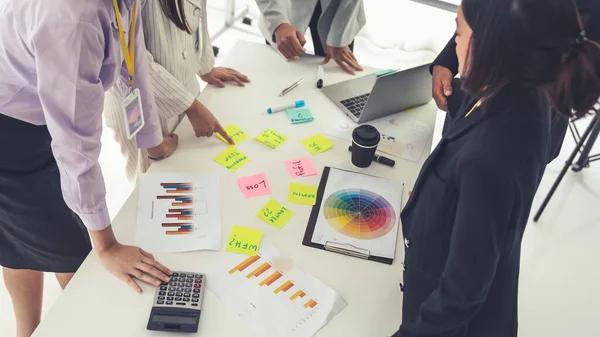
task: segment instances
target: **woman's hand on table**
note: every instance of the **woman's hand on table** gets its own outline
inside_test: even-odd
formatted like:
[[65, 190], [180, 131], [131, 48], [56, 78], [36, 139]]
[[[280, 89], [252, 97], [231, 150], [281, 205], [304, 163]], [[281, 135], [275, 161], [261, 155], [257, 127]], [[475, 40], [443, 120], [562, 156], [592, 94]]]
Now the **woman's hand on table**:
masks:
[[230, 68], [220, 67], [214, 67], [212, 71], [206, 74], [200, 76], [202, 80], [208, 83], [208, 84], [223, 88], [225, 87], [225, 82], [231, 81], [237, 83], [237, 85], [242, 87], [246, 85], [244, 83], [250, 83], [249, 78], [236, 70]]
[[167, 158], [173, 154], [176, 149], [178, 145], [178, 136], [175, 134], [171, 134], [173, 135], [163, 137], [163, 142], [159, 146], [152, 148], [147, 149], [148, 156], [154, 160], [161, 160]]
[[234, 145], [234, 142], [208, 108], [196, 100], [195, 100], [190, 108], [185, 112], [194, 130], [196, 137], [211, 137], [215, 133], [221, 135], [229, 144]]
[[153, 285], [158, 286], [163, 282], [169, 282], [172, 272], [168, 268], [156, 261], [153, 255], [137, 247], [129, 246], [116, 242], [109, 247], [102, 250], [98, 250], [98, 256], [105, 268], [140, 294], [143, 291], [136, 281], [137, 280]]

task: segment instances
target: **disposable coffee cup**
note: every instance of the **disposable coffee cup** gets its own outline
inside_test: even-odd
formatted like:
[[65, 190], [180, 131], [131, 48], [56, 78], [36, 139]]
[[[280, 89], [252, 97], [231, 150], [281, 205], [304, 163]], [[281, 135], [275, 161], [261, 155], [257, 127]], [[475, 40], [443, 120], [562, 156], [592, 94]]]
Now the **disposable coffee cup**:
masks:
[[361, 168], [365, 168], [370, 166], [381, 138], [379, 131], [374, 127], [370, 125], [361, 125], [353, 130], [352, 137], [353, 141], [352, 145], [351, 160], [354, 165]]

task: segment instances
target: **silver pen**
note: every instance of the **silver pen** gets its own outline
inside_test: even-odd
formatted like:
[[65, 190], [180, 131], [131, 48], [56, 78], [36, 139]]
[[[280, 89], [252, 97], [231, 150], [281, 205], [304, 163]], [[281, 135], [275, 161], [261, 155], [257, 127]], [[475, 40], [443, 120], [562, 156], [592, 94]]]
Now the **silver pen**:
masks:
[[304, 79], [302, 78], [287, 88], [286, 88], [280, 93], [280, 97], [285, 95], [294, 89], [300, 84], [302, 83]]

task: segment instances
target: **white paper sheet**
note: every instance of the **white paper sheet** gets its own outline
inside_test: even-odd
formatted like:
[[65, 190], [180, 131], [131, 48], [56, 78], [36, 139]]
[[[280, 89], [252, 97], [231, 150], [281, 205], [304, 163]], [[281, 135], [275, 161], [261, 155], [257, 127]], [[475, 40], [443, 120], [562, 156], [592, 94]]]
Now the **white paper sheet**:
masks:
[[234, 309], [237, 314], [249, 322], [263, 337], [311, 337], [347, 306], [343, 298], [335, 291], [305, 272], [290, 259], [273, 246], [267, 245], [261, 247], [256, 258], [238, 254], [228, 253], [213, 263], [213, 267], [207, 270], [207, 285], [209, 289]]
[[136, 235], [136, 244], [147, 251], [154, 253], [168, 253], [201, 250], [219, 250], [221, 246], [221, 222], [219, 200], [219, 182], [217, 174], [197, 173], [149, 173], [141, 176], [140, 181]]
[[394, 259], [397, 240], [403, 188], [403, 184], [389, 180], [331, 168], [320, 207], [320, 211], [312, 238], [312, 242], [324, 245], [328, 242], [349, 245], [369, 251], [370, 255]]
[[[428, 140], [432, 138], [433, 130], [424, 123], [413, 118], [409, 112], [404, 112], [365, 123], [374, 126], [383, 135], [382, 140], [378, 146], [378, 152], [387, 154], [413, 162], [418, 162], [422, 155]], [[333, 123], [327, 133], [332, 136], [352, 142], [352, 131], [359, 125], [346, 118], [341, 118]]]

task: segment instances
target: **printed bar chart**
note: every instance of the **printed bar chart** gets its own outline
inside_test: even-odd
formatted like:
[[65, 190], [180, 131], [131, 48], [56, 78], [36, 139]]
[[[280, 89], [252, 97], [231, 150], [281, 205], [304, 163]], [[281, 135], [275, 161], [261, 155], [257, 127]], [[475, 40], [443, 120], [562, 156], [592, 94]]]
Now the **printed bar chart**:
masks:
[[286, 292], [295, 285], [290, 281], [287, 281], [279, 287], [273, 292], [276, 294], [277, 294], [282, 291], [285, 292]]
[[[193, 196], [186, 194], [193, 192], [193, 184], [189, 183], [161, 183], [160, 185], [167, 194], [179, 194], [177, 195], [161, 195], [157, 196], [157, 199], [162, 200], [174, 199], [175, 202], [170, 203], [172, 207], [183, 207], [181, 208], [169, 208], [167, 213], [165, 214], [165, 218], [170, 220], [187, 221], [194, 220], [194, 209], [189, 207], [193, 205]], [[169, 227], [169, 229], [178, 229], [176, 230], [170, 230], [165, 232], [166, 235], [181, 235], [192, 234], [194, 231], [193, 223], [163, 223], [161, 227]]]
[[304, 306], [304, 308], [314, 308], [317, 304], [317, 302], [312, 299], [308, 301]]
[[254, 277], [258, 277], [263, 273], [272, 267], [271, 266], [268, 262], [266, 262], [252, 272], [246, 276], [248, 279], [254, 276]]
[[302, 290], [298, 290], [297, 292], [293, 294], [290, 298], [290, 300], [295, 300], [297, 298], [302, 298], [307, 294]]
[[239, 271], [241, 272], [254, 263], [260, 259], [260, 257], [259, 255], [255, 255], [248, 258], [238, 265], [229, 271], [229, 274], [233, 274], [234, 272]]
[[280, 272], [276, 271], [260, 283], [259, 286], [261, 286], [265, 285], [269, 286], [280, 278], [282, 275]]

